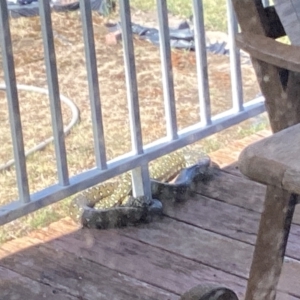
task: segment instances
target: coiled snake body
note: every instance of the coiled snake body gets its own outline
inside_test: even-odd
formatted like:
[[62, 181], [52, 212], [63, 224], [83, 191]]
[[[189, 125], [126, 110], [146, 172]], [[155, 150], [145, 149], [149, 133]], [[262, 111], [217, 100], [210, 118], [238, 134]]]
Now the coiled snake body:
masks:
[[[132, 189], [130, 172], [123, 174], [117, 182], [112, 182], [104, 183], [89, 189], [81, 193], [72, 200], [70, 208], [70, 214], [72, 218], [86, 227], [103, 229], [106, 228], [120, 227], [151, 219], [153, 215], [162, 212], [162, 202], [167, 199], [175, 201], [181, 201], [187, 198], [193, 189], [195, 180], [207, 177], [207, 173], [210, 162], [209, 157], [203, 157], [199, 160], [199, 153], [189, 150], [180, 150], [158, 158], [149, 168], [151, 183], [152, 200], [144, 197], [139, 197], [135, 198], [131, 196]], [[167, 183], [174, 179], [178, 175], [174, 183]]]

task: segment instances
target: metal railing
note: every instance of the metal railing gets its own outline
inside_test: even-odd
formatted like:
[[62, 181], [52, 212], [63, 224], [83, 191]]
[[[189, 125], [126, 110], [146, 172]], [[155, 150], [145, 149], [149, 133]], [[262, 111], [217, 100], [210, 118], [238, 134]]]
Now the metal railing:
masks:
[[182, 130], [178, 130], [176, 116], [173, 78], [169, 38], [167, 5], [165, 0], [157, 0], [157, 6], [160, 35], [161, 68], [163, 84], [165, 113], [167, 133], [165, 137], [147, 145], [143, 146], [135, 63], [131, 25], [130, 4], [128, 0], [119, 0], [121, 22], [130, 124], [132, 151], [109, 161], [106, 158], [105, 138], [103, 127], [94, 38], [90, 1], [80, 0], [80, 12], [82, 21], [89, 89], [90, 106], [91, 106], [94, 139], [95, 167], [69, 178], [60, 99], [59, 86], [56, 64], [50, 6], [48, 0], [40, 0], [39, 5], [47, 75], [54, 141], [57, 166], [58, 182], [31, 195], [29, 190], [19, 105], [9, 24], [9, 17], [6, 0], [0, 0], [0, 39], [8, 103], [16, 172], [19, 195], [19, 199], [8, 204], [0, 207], [0, 225], [6, 223], [106, 180], [127, 171], [132, 170], [133, 195], [150, 195], [150, 184], [148, 168], [148, 162], [156, 158], [213, 134], [263, 112], [264, 105], [262, 96], [244, 104], [243, 97], [240, 56], [239, 51], [235, 45], [234, 35], [237, 31], [237, 26], [230, 0], [227, 1], [230, 52], [232, 92], [232, 108], [215, 116], [211, 116], [210, 97], [208, 78], [208, 69], [202, 1], [192, 0], [193, 6], [196, 61], [198, 77], [199, 101], [199, 113], [201, 121]]

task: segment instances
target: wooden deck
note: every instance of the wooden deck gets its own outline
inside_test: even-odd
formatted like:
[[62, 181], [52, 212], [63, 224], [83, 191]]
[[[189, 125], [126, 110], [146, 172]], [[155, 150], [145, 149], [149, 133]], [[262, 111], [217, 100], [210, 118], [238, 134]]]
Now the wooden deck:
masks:
[[[149, 224], [124, 229], [103, 231], [80, 229], [68, 219], [61, 220], [44, 229], [33, 232], [30, 236], [8, 242], [0, 248], [0, 299], [26, 299], [30, 300], [51, 299], [61, 300], [86, 299], [177, 299], [186, 290], [204, 281], [219, 283], [232, 289], [243, 299], [264, 196], [265, 187], [243, 178], [234, 164], [221, 170], [216, 170], [214, 178], [208, 183], [198, 185], [198, 193], [192, 198], [180, 205], [166, 207], [166, 216]], [[299, 283], [300, 269], [300, 211], [297, 210], [291, 231], [287, 253], [288, 257], [280, 281], [278, 299], [300, 299], [300, 287]], [[225, 164], [233, 162], [244, 145], [269, 134], [265, 132], [235, 143], [227, 149], [212, 154], [213, 160]]]

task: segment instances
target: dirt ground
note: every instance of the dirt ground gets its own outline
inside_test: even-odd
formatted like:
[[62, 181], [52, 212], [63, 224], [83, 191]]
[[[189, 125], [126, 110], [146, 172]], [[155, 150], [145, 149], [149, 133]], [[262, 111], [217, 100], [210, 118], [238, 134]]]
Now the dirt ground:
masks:
[[[79, 13], [52, 13], [60, 88], [61, 93], [72, 100], [80, 110], [80, 121], [66, 138], [69, 171], [71, 176], [94, 166], [93, 143], [90, 108], [82, 33]], [[108, 160], [130, 150], [130, 135], [123, 58], [122, 44], [108, 45], [104, 41], [107, 29], [104, 25], [108, 20], [95, 13], [93, 18], [103, 118]], [[166, 135], [165, 125], [159, 49], [155, 46], [135, 36], [134, 41], [141, 116], [144, 145]], [[29, 18], [15, 19], [11, 20], [11, 26], [17, 83], [47, 88], [42, 41], [39, 18]], [[199, 121], [199, 106], [195, 58], [195, 52], [172, 50], [172, 59], [178, 123], [180, 129]], [[51, 136], [51, 121], [47, 97], [33, 92], [21, 92], [19, 96], [25, 145], [27, 150]], [[213, 115], [229, 109], [231, 105], [231, 89], [228, 57], [208, 53], [208, 67], [212, 109]], [[45, 149], [30, 156], [27, 164], [31, 192], [56, 182], [54, 146], [49, 144]], [[0, 165], [5, 163], [13, 157], [5, 92], [0, 92]], [[14, 168], [0, 172], [0, 203], [5, 203], [17, 197]], [[258, 94], [259, 90], [251, 65], [246, 64], [242, 66], [245, 102], [251, 100]], [[62, 104], [64, 124], [70, 122], [71, 116], [69, 108]], [[4, 80], [1, 72], [0, 81]]]

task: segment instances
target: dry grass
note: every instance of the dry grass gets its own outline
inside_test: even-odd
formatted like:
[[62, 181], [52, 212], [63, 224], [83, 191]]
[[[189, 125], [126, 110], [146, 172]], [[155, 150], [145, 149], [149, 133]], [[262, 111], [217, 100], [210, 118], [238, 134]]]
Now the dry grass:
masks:
[[[226, 1], [222, 0], [202, 0], [203, 7], [204, 13], [204, 18], [206, 29], [209, 30], [227, 32], [227, 19], [223, 17], [226, 15]], [[192, 1], [188, 0], [168, 0], [167, 3], [169, 11], [175, 15], [187, 18], [192, 15]], [[146, 0], [148, 1], [140, 0], [131, 0], [130, 2], [132, 6], [147, 11], [155, 9], [156, 5], [156, 0]]]
[[[80, 123], [74, 127], [66, 139], [69, 172], [71, 176], [94, 166], [93, 140], [83, 41], [79, 13], [52, 13], [55, 38], [56, 55], [61, 93], [73, 100], [80, 110]], [[130, 137], [122, 47], [121, 43], [111, 46], [105, 45], [105, 35], [107, 31], [104, 24], [107, 20], [95, 13], [93, 21], [94, 26], [103, 117], [108, 160], [130, 150]], [[159, 53], [159, 49], [147, 42], [134, 38], [141, 116], [144, 145], [165, 135], [165, 125]], [[47, 88], [39, 18], [23, 18], [11, 20], [11, 25], [17, 82]], [[199, 121], [197, 82], [195, 60], [195, 53], [183, 51], [172, 51], [172, 61], [174, 69], [174, 80], [179, 129], [181, 129]], [[25, 145], [27, 150], [51, 135], [51, 121], [47, 97], [35, 93], [21, 92], [19, 96]], [[229, 58], [224, 56], [208, 54], [210, 87], [212, 104], [212, 113], [216, 114], [231, 107], [231, 89], [229, 71]], [[68, 201], [65, 200], [3, 226], [0, 232], [0, 242], [24, 233], [31, 229], [48, 223], [66, 214]], [[27, 164], [31, 192], [39, 190], [56, 182], [54, 146], [50, 145], [43, 150], [28, 157]], [[0, 165], [13, 157], [5, 95], [1, 92], [0, 97]], [[251, 120], [243, 125], [223, 132], [200, 143], [199, 147], [208, 152], [217, 148], [244, 134], [242, 130], [248, 130]], [[17, 198], [15, 171], [11, 168], [0, 173], [0, 205]], [[243, 65], [243, 72], [245, 100], [252, 100], [259, 91], [252, 68], [248, 65]], [[68, 107], [62, 105], [64, 124], [68, 123], [71, 116]]]

